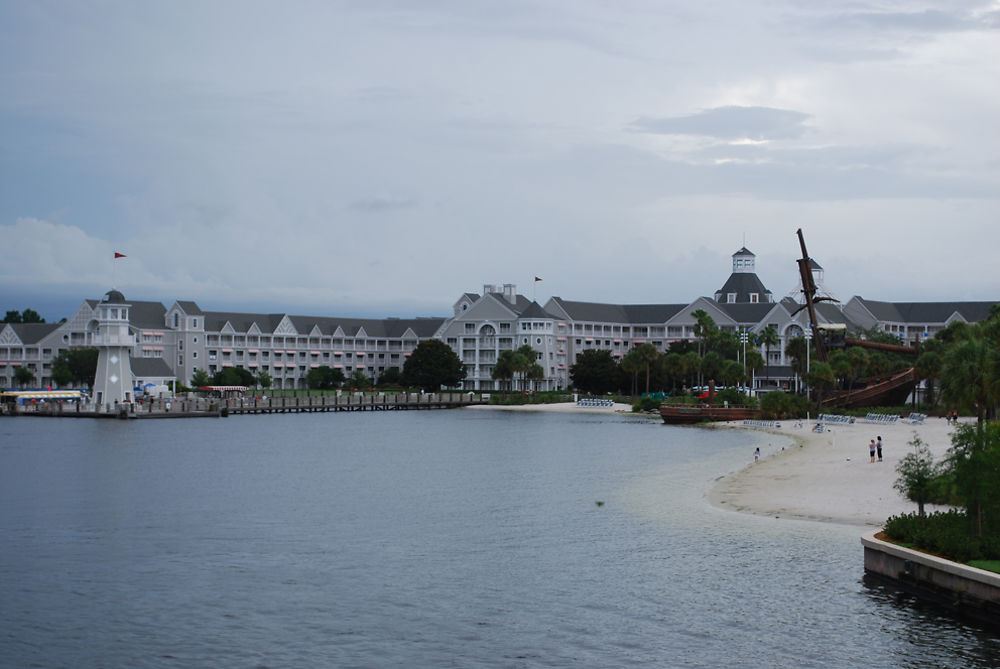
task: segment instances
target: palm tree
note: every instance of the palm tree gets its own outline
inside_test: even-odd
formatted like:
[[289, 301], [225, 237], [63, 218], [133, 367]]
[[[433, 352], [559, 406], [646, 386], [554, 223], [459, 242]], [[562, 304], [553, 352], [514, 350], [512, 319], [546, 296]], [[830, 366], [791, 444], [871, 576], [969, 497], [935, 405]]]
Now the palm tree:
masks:
[[941, 372], [942, 392], [944, 399], [952, 405], [963, 406], [975, 406], [978, 423], [983, 423], [988, 414], [993, 412], [1000, 397], [1000, 354], [995, 346], [983, 336], [974, 336], [959, 341], [948, 350], [943, 359]]
[[643, 364], [638, 348], [631, 348], [623, 357], [620, 363], [621, 370], [625, 373], [630, 375], [632, 380], [631, 391], [633, 397], [637, 394], [637, 378], [638, 372], [642, 370]]
[[649, 343], [644, 343], [637, 346], [632, 350], [636, 352], [639, 359], [645, 368], [646, 376], [646, 384], [645, 391], [647, 395], [650, 390], [650, 372], [652, 364], [655, 363], [659, 356], [659, 352], [657, 351], [655, 346]]
[[684, 370], [684, 376], [689, 381], [689, 385], [693, 385], [693, 379], [701, 372], [701, 356], [695, 351], [690, 351], [682, 355]]
[[515, 371], [515, 352], [511, 350], [502, 350], [499, 355], [491, 373], [491, 378], [496, 381], [499, 381], [499, 389], [504, 391], [504, 381], [508, 381], [507, 388], [510, 391]]
[[771, 347], [780, 344], [780, 337], [776, 329], [773, 325], [768, 325], [758, 333], [757, 340], [765, 346], [765, 370], [766, 378], [769, 382], [769, 373], [770, 359], [769, 352]]
[[662, 358], [662, 367], [667, 376], [671, 379], [672, 391], [676, 390], [676, 383], [677, 379], [683, 377], [685, 368], [682, 354], [677, 353], [669, 353]]

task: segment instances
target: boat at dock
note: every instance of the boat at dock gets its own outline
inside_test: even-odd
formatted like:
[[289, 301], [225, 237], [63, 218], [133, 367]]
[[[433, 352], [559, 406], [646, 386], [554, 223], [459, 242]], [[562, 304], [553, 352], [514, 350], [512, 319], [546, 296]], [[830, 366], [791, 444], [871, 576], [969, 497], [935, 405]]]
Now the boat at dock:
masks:
[[671, 405], [665, 404], [660, 407], [660, 414], [665, 424], [691, 424], [703, 422], [740, 421], [756, 417], [759, 412], [758, 408], [745, 406], [689, 405]]

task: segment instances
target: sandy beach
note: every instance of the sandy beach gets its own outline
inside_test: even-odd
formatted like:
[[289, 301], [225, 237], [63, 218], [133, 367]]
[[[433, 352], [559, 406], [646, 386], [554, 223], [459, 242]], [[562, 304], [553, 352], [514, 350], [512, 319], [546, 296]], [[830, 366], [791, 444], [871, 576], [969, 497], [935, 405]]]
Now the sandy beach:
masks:
[[[822, 433], [812, 432], [813, 423], [782, 420], [780, 428], [756, 428], [737, 423], [710, 423], [713, 429], [734, 429], [788, 436], [787, 443], [762, 452], [760, 462], [753, 463], [752, 452], [746, 454], [746, 466], [719, 479], [708, 494], [708, 502], [719, 508], [765, 516], [830, 522], [867, 527], [881, 527], [889, 516], [916, 511], [916, 506], [892, 487], [897, 478], [896, 463], [911, 450], [909, 443], [917, 434], [930, 449], [936, 461], [942, 458], [950, 446], [953, 429], [943, 418], [932, 417], [921, 424], [910, 424], [899, 421], [892, 424], [872, 423], [859, 419], [855, 423], [826, 425]], [[580, 407], [573, 403], [537, 405], [469, 407], [476, 409], [531, 411], [558, 411], [596, 413], [631, 412], [629, 404], [618, 404], [608, 407]], [[883, 442], [883, 462], [870, 463], [869, 441], [879, 436]]]
[[[797, 428], [795, 421], [783, 421], [780, 428], [766, 431], [791, 437], [794, 443], [772, 453], [762, 453], [761, 460], [742, 469], [721, 479], [709, 493], [709, 502], [721, 508], [775, 517], [816, 520], [880, 528], [889, 516], [916, 511], [916, 506], [892, 487], [897, 478], [896, 465], [912, 448], [908, 443], [917, 435], [928, 446], [936, 461], [940, 460], [951, 445], [952, 427], [942, 418], [933, 417], [920, 424], [910, 424], [899, 421], [893, 424], [877, 424], [859, 420], [852, 424], [827, 425], [822, 433], [813, 432], [809, 423]], [[879, 436], [883, 439], [883, 461], [871, 464], [869, 454], [869, 441]], [[729, 423], [715, 425], [719, 429], [757, 429]]]

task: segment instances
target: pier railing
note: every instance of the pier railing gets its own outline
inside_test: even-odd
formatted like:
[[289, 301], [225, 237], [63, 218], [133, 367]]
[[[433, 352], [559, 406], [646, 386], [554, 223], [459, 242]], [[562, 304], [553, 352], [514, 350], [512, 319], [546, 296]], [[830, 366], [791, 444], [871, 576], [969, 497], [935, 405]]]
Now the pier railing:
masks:
[[443, 409], [489, 403], [482, 394], [465, 392], [442, 393], [394, 393], [291, 396], [270, 397], [264, 394], [259, 395], [229, 398], [200, 397], [145, 399], [141, 401], [98, 405], [69, 402], [52, 402], [16, 407], [16, 413], [27, 415], [96, 417], [113, 416], [122, 418], [199, 416], [241, 414], [288, 413], [339, 411], [368, 411], [422, 409]]

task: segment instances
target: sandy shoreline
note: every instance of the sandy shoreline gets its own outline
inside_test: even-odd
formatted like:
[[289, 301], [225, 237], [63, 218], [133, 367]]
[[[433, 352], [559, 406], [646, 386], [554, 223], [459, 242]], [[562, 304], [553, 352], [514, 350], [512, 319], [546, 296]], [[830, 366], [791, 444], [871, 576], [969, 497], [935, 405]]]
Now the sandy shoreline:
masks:
[[[916, 506], [892, 487], [897, 478], [896, 465], [911, 449], [908, 443], [917, 435], [928, 446], [936, 460], [940, 460], [951, 445], [952, 427], [942, 418], [928, 418], [924, 424], [876, 424], [860, 421], [850, 424], [827, 425], [823, 433], [814, 433], [809, 424], [797, 428], [794, 421], [783, 421], [780, 428], [766, 431], [791, 437], [796, 444], [771, 454], [763, 454], [761, 461], [751, 464], [721, 479], [708, 494], [709, 501], [717, 507], [767, 516], [816, 520], [871, 527], [881, 527], [889, 516], [916, 511]], [[883, 439], [883, 462], [870, 463], [869, 441], [879, 436]], [[757, 429], [731, 424], [717, 424], [718, 429]]]
[[[896, 464], [912, 448], [907, 444], [917, 434], [930, 449], [935, 459], [940, 460], [950, 446], [953, 429], [943, 418], [928, 418], [924, 424], [877, 424], [858, 421], [852, 424], [827, 425], [823, 433], [814, 433], [808, 423], [796, 428], [797, 421], [782, 421], [780, 428], [751, 428], [739, 423], [711, 423], [713, 429], [734, 429], [782, 435], [792, 440], [790, 445], [778, 446], [771, 452], [762, 451], [761, 461], [754, 463], [752, 452], [746, 454], [746, 466], [719, 479], [708, 493], [708, 502], [719, 508], [765, 516], [830, 522], [867, 527], [881, 527], [889, 516], [915, 511], [916, 507], [892, 487], [897, 478]], [[617, 404], [612, 407], [580, 407], [573, 403], [541, 405], [469, 407], [473, 409], [594, 413], [632, 412], [628, 404]], [[879, 436], [883, 439], [883, 462], [870, 463], [868, 445], [870, 440]]]

